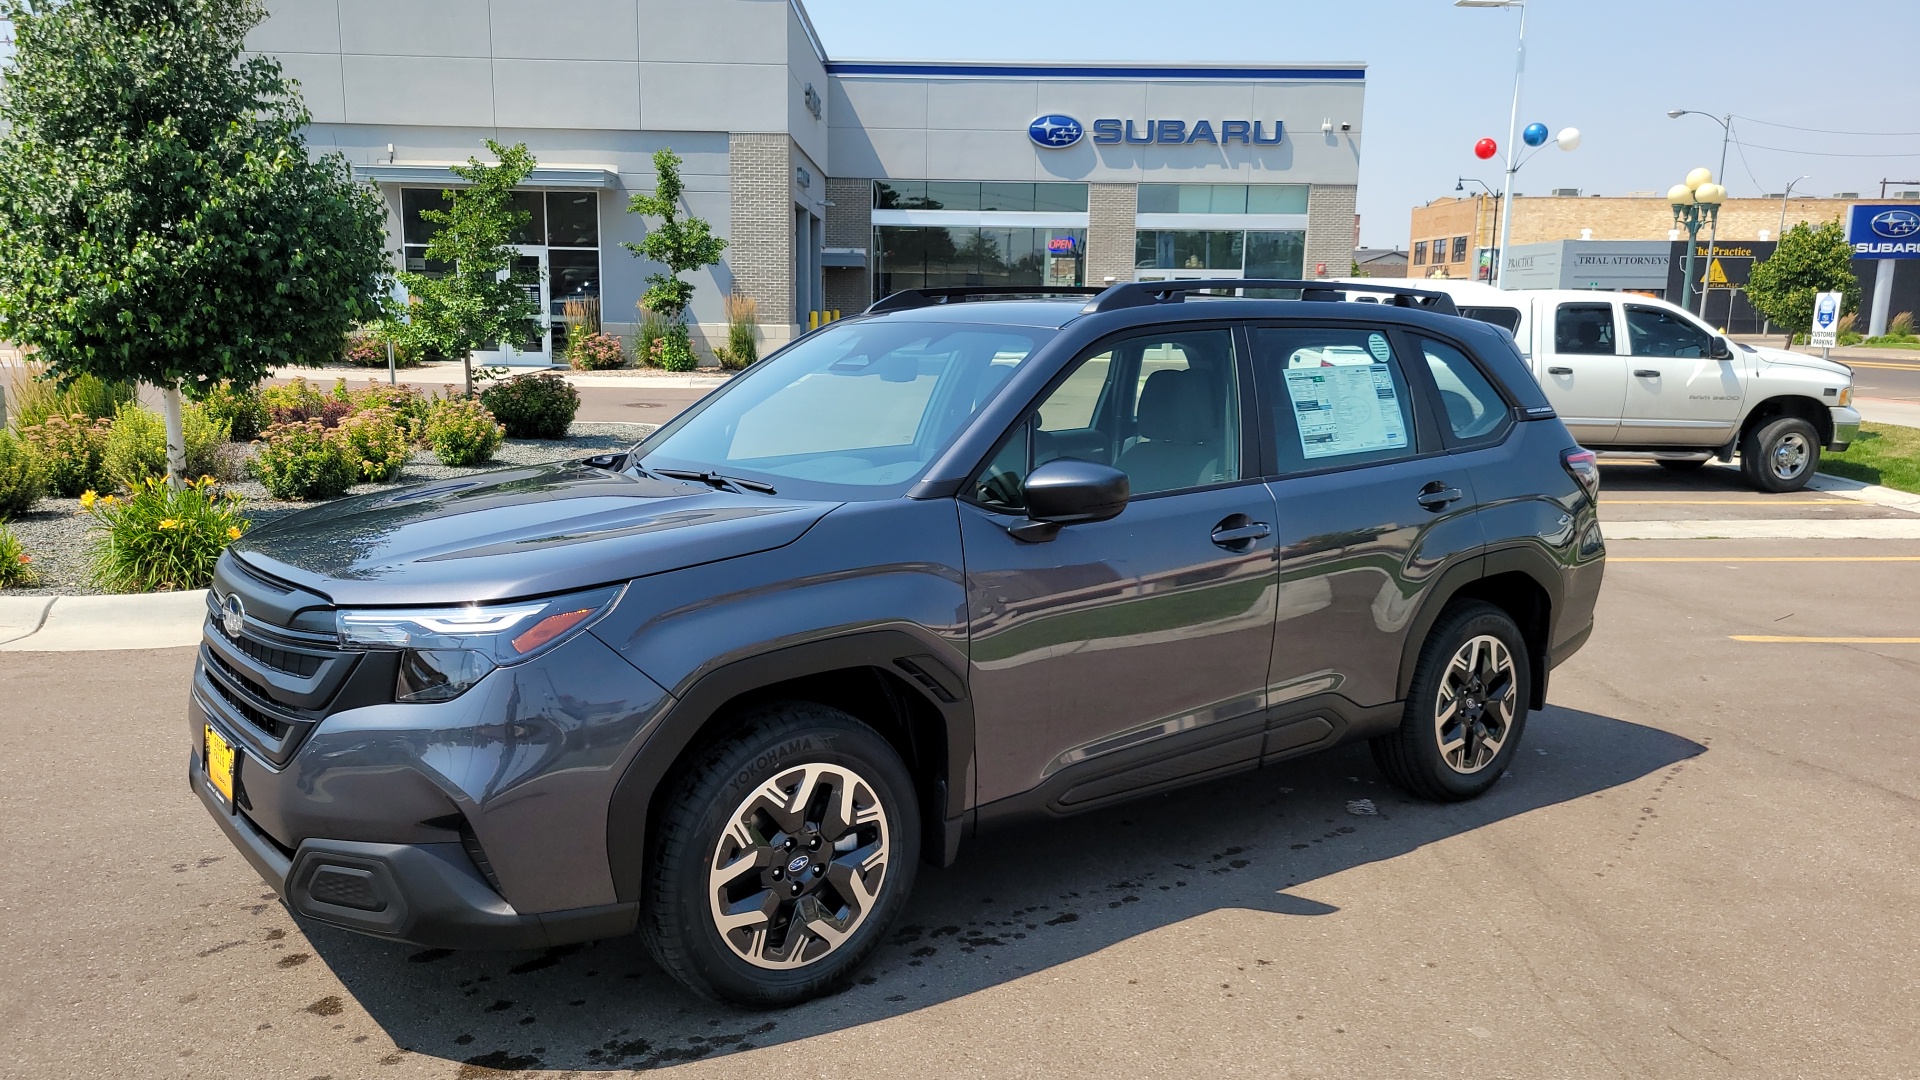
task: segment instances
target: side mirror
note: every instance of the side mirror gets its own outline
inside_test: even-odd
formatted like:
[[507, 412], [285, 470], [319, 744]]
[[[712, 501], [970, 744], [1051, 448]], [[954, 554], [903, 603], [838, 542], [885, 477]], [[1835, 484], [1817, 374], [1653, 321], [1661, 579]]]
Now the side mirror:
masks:
[[1116, 517], [1124, 510], [1130, 495], [1130, 482], [1126, 473], [1109, 466], [1064, 457], [1039, 465], [1027, 477], [1022, 487], [1028, 518], [1009, 528], [1010, 535], [1025, 542], [1044, 542], [1054, 538], [1062, 526], [1102, 521]]
[[1733, 351], [1727, 339], [1720, 335], [1714, 335], [1711, 340], [1709, 352], [1709, 357], [1718, 360], [1732, 359]]

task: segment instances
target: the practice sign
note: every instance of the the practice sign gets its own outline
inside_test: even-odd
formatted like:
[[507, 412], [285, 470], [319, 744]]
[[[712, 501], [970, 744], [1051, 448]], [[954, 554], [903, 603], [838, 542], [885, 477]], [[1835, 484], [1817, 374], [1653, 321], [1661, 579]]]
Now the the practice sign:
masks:
[[1883, 204], [1857, 204], [1850, 207], [1847, 226], [1847, 239], [1856, 258], [1871, 259], [1920, 259], [1920, 207]]

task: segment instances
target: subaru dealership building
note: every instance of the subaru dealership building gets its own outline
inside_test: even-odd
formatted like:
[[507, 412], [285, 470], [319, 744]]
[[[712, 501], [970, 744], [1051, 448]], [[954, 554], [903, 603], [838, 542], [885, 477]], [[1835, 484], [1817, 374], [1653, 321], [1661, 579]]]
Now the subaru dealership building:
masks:
[[729, 241], [723, 263], [693, 276], [701, 335], [715, 340], [729, 291], [753, 298], [769, 341], [785, 340], [820, 310], [853, 311], [896, 289], [939, 285], [1096, 284], [1150, 278], [1345, 275], [1351, 258], [1365, 70], [1359, 63], [1311, 63], [1250, 67], [1178, 63], [962, 63], [833, 59], [797, 0], [289, 0], [273, 0], [249, 47], [275, 56], [303, 88], [315, 152], [340, 151], [387, 199], [396, 265], [426, 271], [423, 209], [439, 205], [454, 162], [485, 155], [485, 139], [526, 143], [540, 163], [520, 198], [532, 219], [520, 239], [526, 267], [538, 266], [552, 336], [525, 345], [536, 354], [553, 347], [567, 301], [597, 300], [608, 331], [630, 333], [651, 266], [622, 247], [644, 236], [646, 221], [625, 211], [630, 194], [653, 188], [652, 152], [669, 147], [684, 159], [685, 205]]

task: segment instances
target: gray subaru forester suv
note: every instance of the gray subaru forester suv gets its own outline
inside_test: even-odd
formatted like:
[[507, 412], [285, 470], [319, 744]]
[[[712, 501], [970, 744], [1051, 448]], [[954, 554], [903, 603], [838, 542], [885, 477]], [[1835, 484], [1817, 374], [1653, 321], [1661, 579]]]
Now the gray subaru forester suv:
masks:
[[521, 948], [640, 933], [661, 965], [701, 995], [754, 1006], [794, 1003], [841, 985], [872, 952], [906, 902], [920, 860], [949, 864], [963, 839], [991, 823], [1071, 814], [1364, 739], [1393, 783], [1430, 800], [1466, 799], [1487, 790], [1512, 763], [1529, 710], [1544, 705], [1549, 673], [1587, 640], [1604, 563], [1594, 457], [1574, 443], [1500, 330], [1454, 316], [1447, 297], [1406, 288], [1235, 281], [1123, 284], [1100, 290], [916, 289], [802, 338], [717, 390], [627, 453], [416, 485], [317, 507], [254, 531], [220, 559], [191, 693], [189, 781], [228, 836], [297, 913], [328, 924], [423, 946]]

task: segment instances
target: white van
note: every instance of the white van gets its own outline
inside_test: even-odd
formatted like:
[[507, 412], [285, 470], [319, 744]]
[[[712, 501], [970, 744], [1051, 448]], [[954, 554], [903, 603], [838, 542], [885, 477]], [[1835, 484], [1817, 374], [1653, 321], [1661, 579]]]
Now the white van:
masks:
[[[1852, 370], [1845, 365], [1803, 354], [1733, 342], [1672, 303], [1635, 294], [1569, 290], [1500, 290], [1482, 283], [1424, 279], [1405, 281], [1406, 286], [1450, 294], [1463, 316], [1507, 328], [1563, 422], [1584, 446], [1602, 452], [1654, 453], [1664, 467], [1689, 471], [1714, 458], [1729, 462], [1738, 451], [1746, 477], [1763, 491], [1782, 492], [1801, 489], [1816, 472], [1822, 447], [1842, 451], [1857, 435], [1860, 417], [1852, 405]], [[1356, 291], [1348, 298], [1364, 302], [1369, 297]]]

